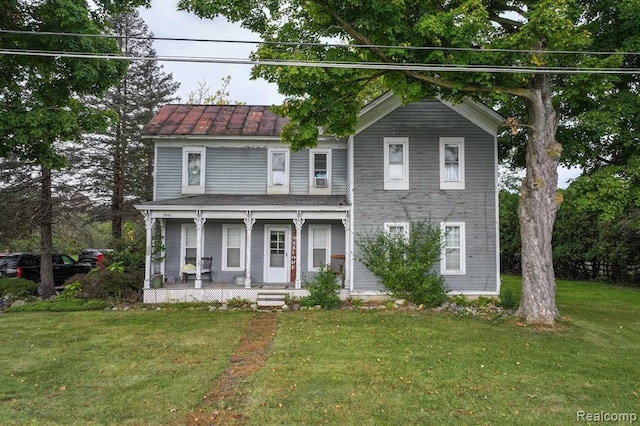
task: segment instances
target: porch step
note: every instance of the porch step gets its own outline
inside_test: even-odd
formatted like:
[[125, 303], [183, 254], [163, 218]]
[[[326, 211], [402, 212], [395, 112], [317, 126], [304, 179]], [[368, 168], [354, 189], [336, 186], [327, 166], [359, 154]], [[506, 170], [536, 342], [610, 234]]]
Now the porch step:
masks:
[[258, 308], [279, 308], [285, 305], [285, 301], [288, 293], [257, 293], [257, 304]]

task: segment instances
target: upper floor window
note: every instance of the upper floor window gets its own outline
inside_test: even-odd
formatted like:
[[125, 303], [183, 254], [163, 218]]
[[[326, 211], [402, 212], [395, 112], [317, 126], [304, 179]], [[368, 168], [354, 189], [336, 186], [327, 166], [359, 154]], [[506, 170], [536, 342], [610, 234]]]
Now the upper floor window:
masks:
[[309, 267], [309, 271], [318, 271], [323, 267], [330, 265], [331, 229], [330, 225], [309, 225], [309, 253], [308, 251]]
[[182, 157], [182, 193], [187, 194], [203, 194], [205, 191], [205, 175], [206, 153], [206, 148], [202, 147], [184, 147]]
[[442, 137], [440, 140], [440, 189], [465, 189], [464, 164], [464, 138], [452, 137]]
[[331, 149], [312, 149], [310, 152], [310, 194], [325, 195], [331, 195]]
[[384, 137], [384, 190], [405, 190], [409, 189], [409, 167], [408, 158], [409, 142], [408, 138], [390, 137]]
[[268, 150], [268, 176], [267, 193], [284, 194], [289, 194], [289, 150], [287, 149], [274, 148]]
[[441, 230], [444, 242], [442, 250], [441, 263], [441, 273], [444, 275], [462, 275], [466, 273], [466, 263], [465, 259], [466, 255], [465, 230], [465, 223], [454, 223], [446, 222], [441, 224]]
[[222, 270], [227, 271], [240, 271], [244, 270], [245, 258], [245, 226], [241, 225], [223, 225], [222, 258]]

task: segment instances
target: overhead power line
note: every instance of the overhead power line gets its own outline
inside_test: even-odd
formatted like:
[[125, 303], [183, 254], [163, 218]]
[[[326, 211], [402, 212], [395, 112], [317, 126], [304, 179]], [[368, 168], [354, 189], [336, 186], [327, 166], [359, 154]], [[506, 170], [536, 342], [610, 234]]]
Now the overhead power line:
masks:
[[78, 52], [49, 51], [16, 49], [0, 49], [0, 55], [6, 55], [98, 59], [131, 60], [173, 62], [206, 63], [262, 66], [292, 66], [301, 67], [366, 69], [400, 71], [468, 72], [507, 73], [536, 73], [559, 74], [640, 74], [640, 68], [598, 68], [576, 67], [539, 67], [517, 66], [471, 65], [441, 64], [393, 63], [369, 62], [334, 62], [312, 61], [296, 61], [265, 59], [259, 60], [236, 58], [201, 57], [187, 56], [130, 56], [107, 53], [101, 54]]
[[387, 49], [425, 51], [446, 51], [500, 53], [513, 53], [559, 55], [590, 55], [609, 56], [614, 55], [639, 56], [640, 52], [622, 51], [582, 51], [558, 50], [512, 49], [505, 49], [473, 47], [466, 48], [462, 47], [428, 46], [393, 45], [369, 45], [334, 43], [294, 42], [274, 41], [244, 40], [190, 38], [170, 37], [119, 35], [70, 33], [66, 32], [32, 31], [0, 29], [0, 33], [23, 35], [84, 37], [118, 39], [123, 38], [138, 40], [163, 41], [229, 44], [273, 45], [301, 47], [318, 47], [376, 49]]

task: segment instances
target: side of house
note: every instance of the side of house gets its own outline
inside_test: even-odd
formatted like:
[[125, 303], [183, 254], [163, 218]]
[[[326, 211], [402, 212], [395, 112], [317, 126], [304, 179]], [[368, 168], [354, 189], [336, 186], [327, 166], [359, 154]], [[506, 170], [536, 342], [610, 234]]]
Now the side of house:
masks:
[[[451, 293], [499, 295], [499, 249], [497, 207], [497, 129], [502, 119], [488, 108], [471, 102], [453, 105], [436, 100], [428, 100], [402, 106], [394, 96], [386, 96], [363, 112], [357, 134], [352, 138], [354, 169], [353, 204], [353, 222], [354, 238], [380, 231], [410, 232], [410, 221], [428, 221], [441, 228], [445, 243], [438, 271], [444, 276], [447, 287]], [[375, 293], [383, 290], [378, 281], [360, 262], [356, 261], [352, 273], [358, 277], [353, 290], [362, 293]], [[359, 248], [354, 243], [355, 259]]]

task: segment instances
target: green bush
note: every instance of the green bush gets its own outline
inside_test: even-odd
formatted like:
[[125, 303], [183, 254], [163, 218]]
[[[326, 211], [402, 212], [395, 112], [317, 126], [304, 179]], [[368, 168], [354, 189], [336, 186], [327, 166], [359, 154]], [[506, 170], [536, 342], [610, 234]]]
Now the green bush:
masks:
[[102, 300], [61, 299], [56, 298], [55, 300], [47, 301], [39, 301], [25, 304], [21, 306], [8, 308], [5, 312], [73, 312], [78, 311], [101, 310], [111, 306], [111, 304]]
[[505, 309], [514, 310], [517, 308], [518, 303], [512, 289], [507, 287], [503, 287], [501, 291], [500, 298], [500, 306]]
[[[86, 300], [93, 299], [100, 299], [118, 301], [136, 302], [140, 300], [141, 296], [144, 279], [144, 275], [143, 271], [134, 271], [122, 272], [106, 268], [102, 269], [97, 269], [86, 275], [75, 275], [69, 281], [74, 283], [73, 291], [76, 297]], [[75, 283], [79, 283], [79, 288], [75, 287]]]
[[11, 300], [26, 298], [37, 295], [38, 285], [33, 281], [21, 278], [2, 278], [0, 281], [0, 298], [7, 296]]
[[341, 303], [338, 292], [340, 288], [340, 284], [336, 281], [336, 277], [329, 267], [322, 267], [319, 272], [315, 273], [310, 281], [303, 277], [304, 284], [310, 295], [306, 297], [302, 297], [300, 300], [302, 306], [315, 306], [319, 305], [323, 308], [328, 309], [339, 307]]
[[252, 303], [250, 300], [238, 297], [236, 297], [229, 299], [226, 303], [228, 308], [234, 308], [243, 309], [248, 308], [250, 307]]
[[362, 237], [356, 242], [360, 250], [359, 260], [375, 275], [381, 279], [383, 285], [395, 297], [405, 299], [415, 304], [429, 306], [439, 306], [447, 297], [443, 278], [435, 272], [433, 266], [440, 258], [442, 241], [439, 229], [426, 221], [410, 222], [410, 231], [408, 236], [381, 232], [375, 235]]

